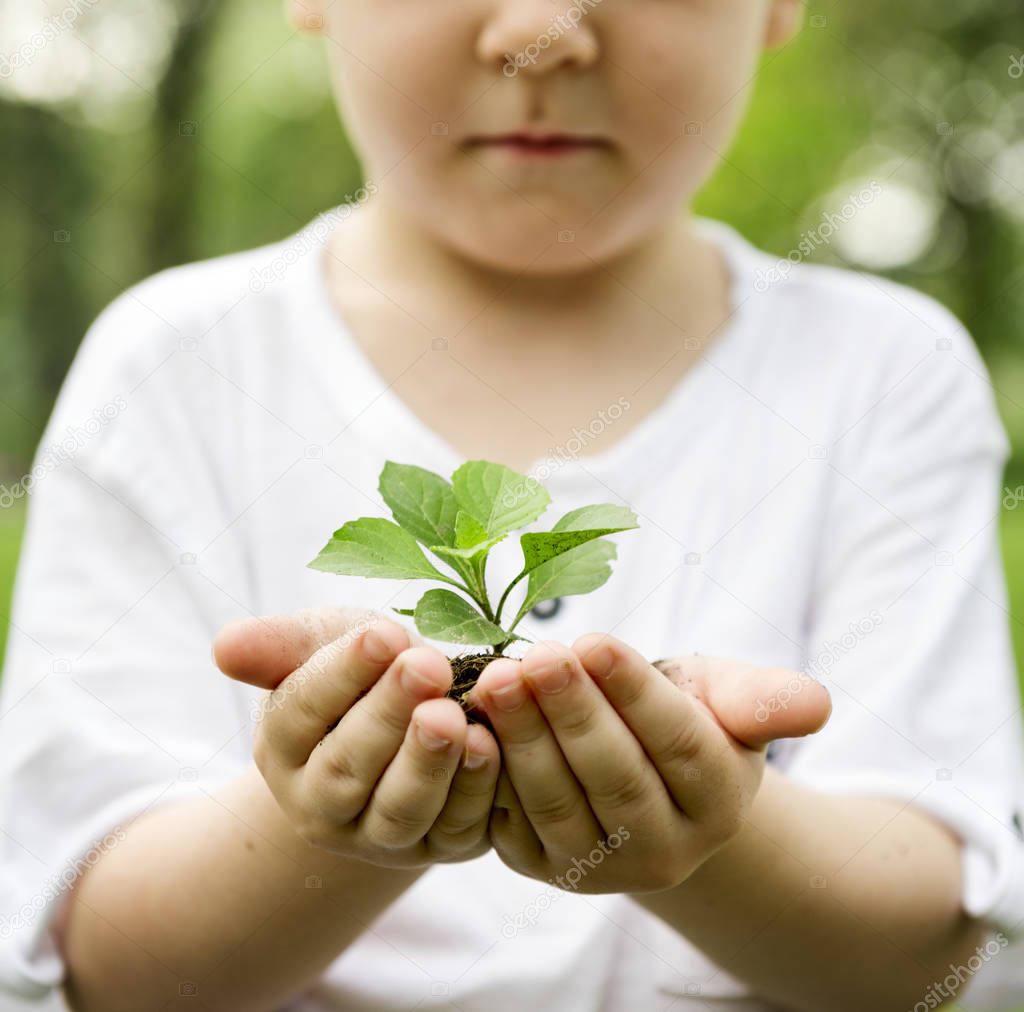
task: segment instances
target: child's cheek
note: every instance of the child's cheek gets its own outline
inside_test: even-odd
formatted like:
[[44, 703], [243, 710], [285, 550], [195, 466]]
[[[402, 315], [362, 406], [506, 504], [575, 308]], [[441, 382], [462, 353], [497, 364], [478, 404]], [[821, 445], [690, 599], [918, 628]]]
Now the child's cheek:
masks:
[[346, 26], [345, 44], [329, 51], [337, 88], [342, 98], [355, 108], [348, 110], [362, 118], [387, 116], [392, 130], [419, 139], [436, 121], [456, 121], [493, 83], [494, 68], [484, 67], [476, 57], [477, 23], [458, 13], [459, 4], [451, 0], [447, 6], [387, 1], [378, 5], [377, 16], [368, 20], [363, 16], [352, 18]]
[[[645, 122], [653, 129], [673, 137], [687, 132], [687, 125], [700, 124], [702, 134], [709, 130], [716, 132], [715, 118], [722, 112], [722, 131], [728, 133], [732, 119], [727, 107], [744, 103], [760, 52], [756, 26], [746, 22], [729, 21], [718, 16], [682, 12], [686, 15], [668, 18], [648, 16], [646, 26], [634, 35], [618, 35], [608, 40], [609, 66], [622, 68], [618, 75], [620, 101], [632, 107], [622, 110], [631, 122], [642, 111]], [[661, 9], [676, 0], [666, 0]]]

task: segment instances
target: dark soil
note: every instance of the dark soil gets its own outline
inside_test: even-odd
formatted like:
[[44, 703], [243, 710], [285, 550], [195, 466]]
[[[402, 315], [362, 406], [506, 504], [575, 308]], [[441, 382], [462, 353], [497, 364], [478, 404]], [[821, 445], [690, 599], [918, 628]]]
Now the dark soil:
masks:
[[481, 710], [473, 708], [467, 697], [488, 663], [506, 655], [487, 652], [463, 654], [450, 659], [453, 676], [453, 684], [446, 696], [456, 700], [466, 713], [468, 722], [481, 724], [490, 727], [486, 714]]

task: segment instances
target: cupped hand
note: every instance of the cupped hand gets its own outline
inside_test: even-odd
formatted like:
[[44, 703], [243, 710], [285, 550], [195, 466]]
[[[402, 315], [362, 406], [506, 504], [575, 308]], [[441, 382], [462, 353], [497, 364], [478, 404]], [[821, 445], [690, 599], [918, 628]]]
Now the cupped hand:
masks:
[[[720, 658], [680, 658], [654, 665], [634, 649], [607, 634], [593, 633], [578, 638], [570, 648], [553, 641], [536, 642], [521, 660], [499, 659], [487, 666], [473, 692], [472, 701], [484, 709], [501, 746], [502, 764], [490, 827], [491, 842], [505, 863], [520, 873], [583, 892], [651, 892], [676, 886], [741, 829], [763, 777], [765, 748], [772, 739], [809, 734], [823, 727], [832, 709], [825, 687], [805, 676], [794, 693], [795, 672]], [[765, 704], [785, 697], [786, 706]]]
[[273, 691], [262, 701], [254, 744], [254, 761], [298, 835], [314, 846], [382, 866], [407, 868], [470, 859], [490, 849], [487, 829], [500, 762], [496, 741], [483, 725], [468, 725], [460, 705], [444, 696], [453, 681], [449, 661], [437, 648], [411, 644], [409, 633], [387, 617], [361, 609], [335, 608], [243, 620], [222, 628], [215, 640], [212, 653], [219, 668], [230, 677]]

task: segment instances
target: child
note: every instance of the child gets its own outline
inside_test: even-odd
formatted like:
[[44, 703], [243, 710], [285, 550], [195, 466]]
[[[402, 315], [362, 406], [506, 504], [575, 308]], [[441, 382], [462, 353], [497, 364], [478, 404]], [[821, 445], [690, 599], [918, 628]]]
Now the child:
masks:
[[[34, 483], [3, 680], [3, 863], [10, 880], [0, 976], [10, 997], [88, 1010], [563, 1009], [881, 1010], [936, 1007], [970, 979], [974, 996], [1007, 1007], [1024, 909], [1023, 744], [995, 523], [1008, 444], [972, 337], [936, 302], [885, 280], [803, 264], [786, 273], [730, 228], [686, 210], [735, 132], [762, 48], [783, 46], [799, 28], [798, 0], [604, 0], [554, 8], [539, 0], [414, 4], [399, 0], [294, 0], [294, 23], [324, 35], [341, 106], [368, 179], [357, 199], [280, 244], [160, 273], [115, 300], [90, 330], [61, 392], [39, 453], [100, 408], [106, 421], [69, 460]], [[418, 587], [321, 574], [304, 566], [343, 520], [387, 513], [376, 488], [386, 458], [445, 474], [472, 457], [496, 460], [541, 479], [555, 500], [535, 529], [588, 502], [624, 502], [639, 513], [604, 588], [531, 615], [521, 629], [536, 645], [487, 668], [476, 691], [494, 736], [447, 699], [448, 661], [390, 609], [415, 603]], [[500, 588], [517, 572], [517, 552], [497, 548], [487, 575]]]

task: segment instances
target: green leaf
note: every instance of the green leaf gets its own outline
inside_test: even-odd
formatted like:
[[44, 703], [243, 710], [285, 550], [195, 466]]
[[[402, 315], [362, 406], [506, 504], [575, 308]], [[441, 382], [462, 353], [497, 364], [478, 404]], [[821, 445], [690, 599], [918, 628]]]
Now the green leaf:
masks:
[[469, 514], [458, 509], [455, 526], [455, 548], [468, 548], [478, 545], [489, 537], [485, 528]]
[[499, 464], [483, 460], [466, 461], [452, 474], [452, 484], [458, 507], [473, 517], [485, 530], [489, 537], [509, 532], [532, 522], [543, 513], [551, 501], [548, 493], [539, 482]]
[[570, 511], [557, 521], [552, 530], [557, 532], [564, 531], [580, 531], [603, 528], [612, 531], [631, 529], [639, 527], [636, 516], [631, 509], [614, 504], [604, 503], [584, 507]]
[[550, 532], [526, 533], [520, 538], [524, 559], [524, 572], [530, 572], [550, 559], [566, 552], [579, 545], [605, 535], [639, 527], [633, 510], [612, 504], [597, 504], [570, 511], [558, 521]]
[[391, 521], [383, 518], [361, 518], [346, 523], [332, 535], [331, 539], [314, 560], [307, 564], [309, 568], [337, 574], [379, 578], [410, 579], [437, 579], [450, 582], [449, 578], [437, 570], [424, 555], [412, 535]]
[[544, 562], [531, 572], [528, 579], [527, 593], [518, 615], [523, 615], [537, 603], [559, 597], [589, 593], [604, 584], [611, 575], [610, 560], [616, 558], [616, 546], [608, 541], [592, 540], [571, 549]]
[[427, 637], [456, 643], [493, 645], [504, 641], [510, 637], [500, 627], [489, 621], [461, 596], [444, 589], [426, 591], [415, 608], [415, 623], [420, 633]]
[[482, 554], [486, 554], [493, 546], [506, 538], [506, 533], [489, 538], [478, 544], [464, 548], [452, 548], [445, 546], [429, 546], [430, 551], [446, 558], [473, 560]]
[[443, 477], [423, 468], [386, 461], [380, 476], [378, 489], [398, 524], [426, 546], [438, 544], [454, 546], [458, 506], [450, 483]]
[[409, 616], [415, 616], [415, 609], [401, 608], [392, 607], [392, 610], [399, 614]]

